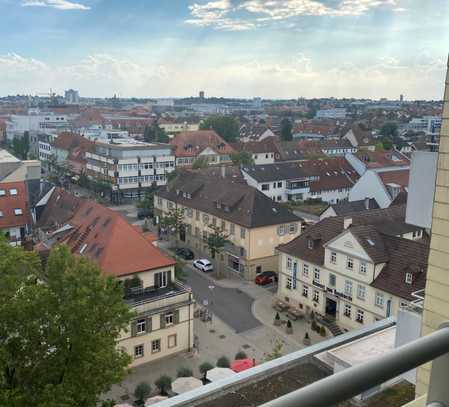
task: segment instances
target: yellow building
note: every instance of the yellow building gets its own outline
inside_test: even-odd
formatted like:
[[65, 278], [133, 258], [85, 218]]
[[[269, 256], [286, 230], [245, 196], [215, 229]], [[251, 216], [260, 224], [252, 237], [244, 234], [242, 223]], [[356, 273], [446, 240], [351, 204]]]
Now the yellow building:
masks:
[[183, 223], [187, 226], [180, 233], [180, 240], [193, 250], [197, 256], [210, 256], [207, 240], [216, 226], [227, 238], [228, 242], [219, 255], [218, 259], [223, 269], [238, 273], [250, 281], [261, 271], [278, 271], [278, 258], [275, 248], [279, 245], [290, 241], [301, 233], [301, 219], [292, 213], [285, 207], [271, 200], [259, 191], [240, 182], [234, 182], [221, 178], [207, 177], [190, 173], [182, 173], [171, 185], [159, 189], [155, 196], [155, 213], [158, 219], [177, 209], [181, 209], [184, 213]]

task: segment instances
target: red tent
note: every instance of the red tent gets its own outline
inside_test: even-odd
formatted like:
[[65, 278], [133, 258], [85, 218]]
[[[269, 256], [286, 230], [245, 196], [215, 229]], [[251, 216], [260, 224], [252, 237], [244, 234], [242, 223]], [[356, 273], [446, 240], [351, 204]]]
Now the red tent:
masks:
[[252, 359], [251, 359], [247, 358], [249, 359], [244, 359], [236, 360], [231, 363], [231, 369], [237, 373], [248, 369], [254, 366], [255, 366], [255, 361]]

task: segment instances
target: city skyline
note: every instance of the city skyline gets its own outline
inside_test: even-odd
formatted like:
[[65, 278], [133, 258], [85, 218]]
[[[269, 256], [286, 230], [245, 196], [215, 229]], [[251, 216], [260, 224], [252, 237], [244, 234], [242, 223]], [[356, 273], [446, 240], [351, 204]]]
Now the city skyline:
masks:
[[0, 0], [0, 11], [7, 18], [1, 28], [0, 59], [0, 94], [34, 94], [47, 91], [51, 87], [57, 94], [68, 88], [77, 88], [82, 96], [110, 97], [116, 94], [121, 97], [182, 97], [196, 95], [201, 88], [207, 96], [281, 98], [312, 97], [398, 98], [403, 93], [407, 99], [441, 99], [449, 39], [446, 20], [440, 17], [449, 11], [449, 4], [443, 0], [420, 1], [416, 0], [247, 0], [187, 1], [183, 0], [119, 2], [115, 0]]

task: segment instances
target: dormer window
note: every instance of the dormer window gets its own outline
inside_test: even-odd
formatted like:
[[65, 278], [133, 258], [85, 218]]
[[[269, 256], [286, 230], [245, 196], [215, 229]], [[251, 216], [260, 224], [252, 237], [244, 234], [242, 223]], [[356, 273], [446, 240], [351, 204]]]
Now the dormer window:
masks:
[[413, 280], [413, 276], [412, 273], [408, 273], [410, 272], [406, 273], [405, 280], [406, 283], [408, 284], [412, 284]]
[[308, 239], [308, 249], [312, 250], [314, 248], [314, 244], [313, 239]]

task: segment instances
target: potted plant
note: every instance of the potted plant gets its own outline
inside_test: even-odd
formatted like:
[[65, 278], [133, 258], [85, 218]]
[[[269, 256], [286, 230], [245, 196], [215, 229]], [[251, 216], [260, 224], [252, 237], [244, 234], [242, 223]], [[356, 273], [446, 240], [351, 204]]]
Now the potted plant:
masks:
[[207, 362], [203, 362], [199, 367], [199, 370], [203, 377], [202, 378], [203, 384], [205, 384], [208, 382], [207, 377], [207, 372], [212, 369], [213, 369], [213, 365], [211, 363]]
[[167, 396], [171, 388], [172, 379], [171, 377], [166, 375], [161, 375], [155, 382], [156, 387], [160, 390], [160, 395], [165, 396]]
[[219, 367], [226, 368], [230, 368], [230, 363], [229, 359], [225, 356], [221, 356], [217, 361], [216, 366]]
[[291, 321], [292, 320], [288, 320], [286, 326], [286, 332], [287, 334], [291, 334], [293, 333], [293, 329]]
[[274, 319], [274, 326], [279, 326], [281, 325], [281, 321], [280, 317], [279, 312], [277, 312]]
[[311, 340], [309, 335], [308, 332], [306, 332], [303, 340], [303, 344], [306, 346], [310, 346], [311, 344]]
[[136, 404], [140, 406], [143, 406], [145, 402], [145, 399], [149, 397], [151, 393], [151, 385], [146, 382], [140, 382], [136, 387], [134, 391], [134, 395], [136, 399]]
[[189, 377], [193, 376], [193, 373], [191, 369], [186, 367], [180, 367], [177, 372], [177, 376], [178, 378], [183, 377]]
[[243, 351], [241, 350], [237, 352], [235, 356], [235, 360], [238, 360], [247, 359], [248, 357], [246, 353]]
[[320, 336], [325, 337], [326, 335], [326, 330], [324, 326], [321, 326], [319, 332]]

